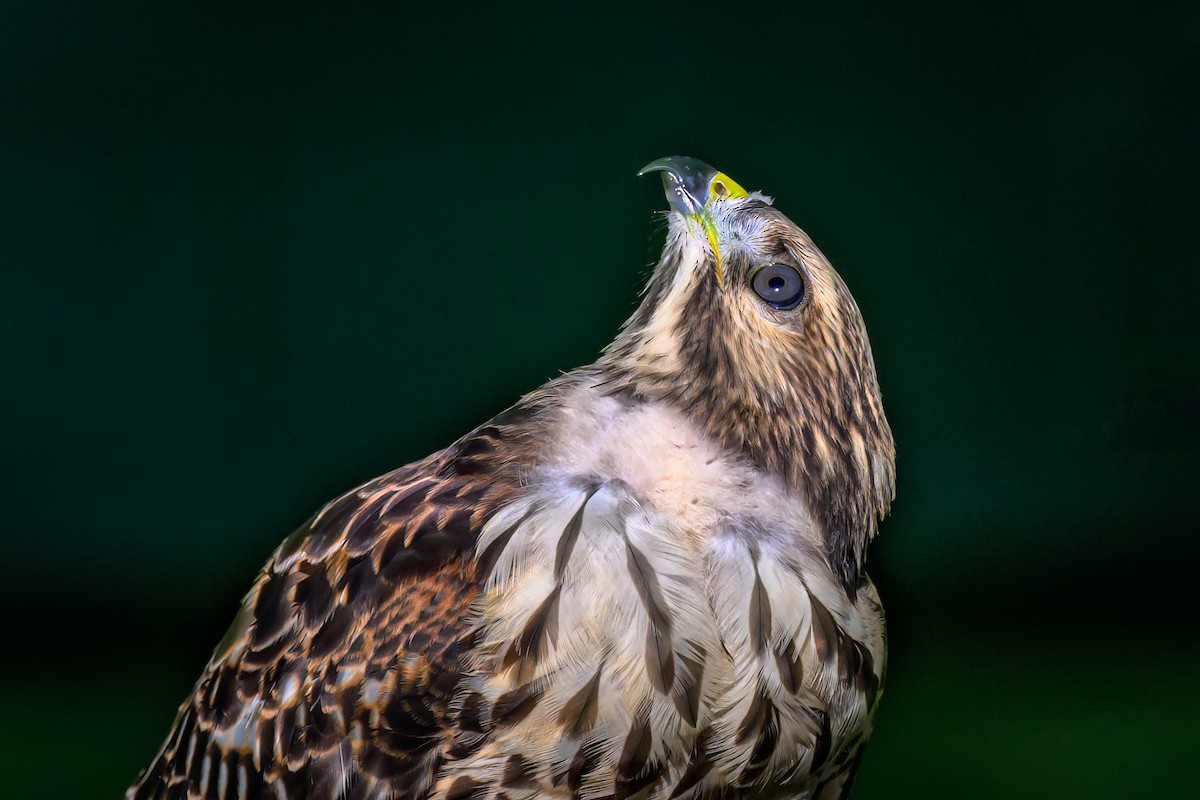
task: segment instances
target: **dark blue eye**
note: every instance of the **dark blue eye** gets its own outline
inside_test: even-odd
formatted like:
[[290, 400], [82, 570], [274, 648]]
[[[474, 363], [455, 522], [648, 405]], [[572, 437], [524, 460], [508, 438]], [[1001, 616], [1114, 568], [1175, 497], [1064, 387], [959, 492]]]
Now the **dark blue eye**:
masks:
[[751, 278], [752, 287], [761, 298], [776, 309], [785, 310], [794, 308], [805, 298], [805, 280], [798, 270], [786, 264], [774, 263], [758, 269]]

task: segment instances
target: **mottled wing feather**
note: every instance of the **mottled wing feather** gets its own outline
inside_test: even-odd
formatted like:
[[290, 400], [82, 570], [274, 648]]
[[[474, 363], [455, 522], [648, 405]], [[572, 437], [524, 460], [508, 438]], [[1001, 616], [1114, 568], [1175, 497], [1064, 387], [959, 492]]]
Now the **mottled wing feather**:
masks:
[[417, 798], [425, 794], [449, 748], [463, 746], [450, 737], [453, 698], [470, 629], [469, 609], [478, 589], [473, 544], [489, 513], [518, 490], [491, 467], [499, 433], [495, 427], [481, 430], [449, 450], [384, 476], [330, 503], [279, 547], [250, 591], [234, 623], [178, 717], [161, 751], [127, 794], [131, 798], [235, 798], [362, 797]]

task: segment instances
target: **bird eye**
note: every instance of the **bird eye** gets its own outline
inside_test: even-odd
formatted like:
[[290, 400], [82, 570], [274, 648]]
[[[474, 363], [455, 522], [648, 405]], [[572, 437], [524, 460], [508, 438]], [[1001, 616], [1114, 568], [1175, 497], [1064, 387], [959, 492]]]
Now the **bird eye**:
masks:
[[799, 271], [787, 264], [775, 263], [759, 268], [752, 276], [751, 283], [754, 290], [762, 299], [776, 309], [785, 310], [795, 308], [805, 297], [805, 281]]

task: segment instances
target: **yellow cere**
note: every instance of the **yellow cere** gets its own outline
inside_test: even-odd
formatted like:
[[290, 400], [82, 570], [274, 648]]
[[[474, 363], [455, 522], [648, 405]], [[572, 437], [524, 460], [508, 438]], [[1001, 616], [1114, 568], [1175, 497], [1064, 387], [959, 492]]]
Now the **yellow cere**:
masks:
[[711, 179], [709, 187], [709, 194], [710, 198], [724, 199], [738, 199], [748, 197], [748, 192], [735, 181], [723, 172], [719, 172]]
[[704, 229], [716, 262], [716, 275], [719, 287], [724, 285], [724, 274], [722, 258], [718, 241], [718, 233], [711, 212], [711, 205], [714, 200], [737, 199], [749, 196], [747, 191], [723, 172], [718, 172], [712, 179], [709, 185], [708, 200], [704, 209], [697, 217]]

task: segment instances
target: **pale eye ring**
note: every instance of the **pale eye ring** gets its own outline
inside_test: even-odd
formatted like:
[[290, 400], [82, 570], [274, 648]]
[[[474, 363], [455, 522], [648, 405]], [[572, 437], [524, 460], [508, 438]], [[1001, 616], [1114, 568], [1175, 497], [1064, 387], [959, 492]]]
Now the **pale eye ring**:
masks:
[[779, 310], [793, 309], [803, 301], [806, 293], [806, 286], [804, 277], [798, 270], [789, 265], [781, 263], [773, 263], [757, 269], [751, 277], [751, 285], [756, 294], [772, 307]]

